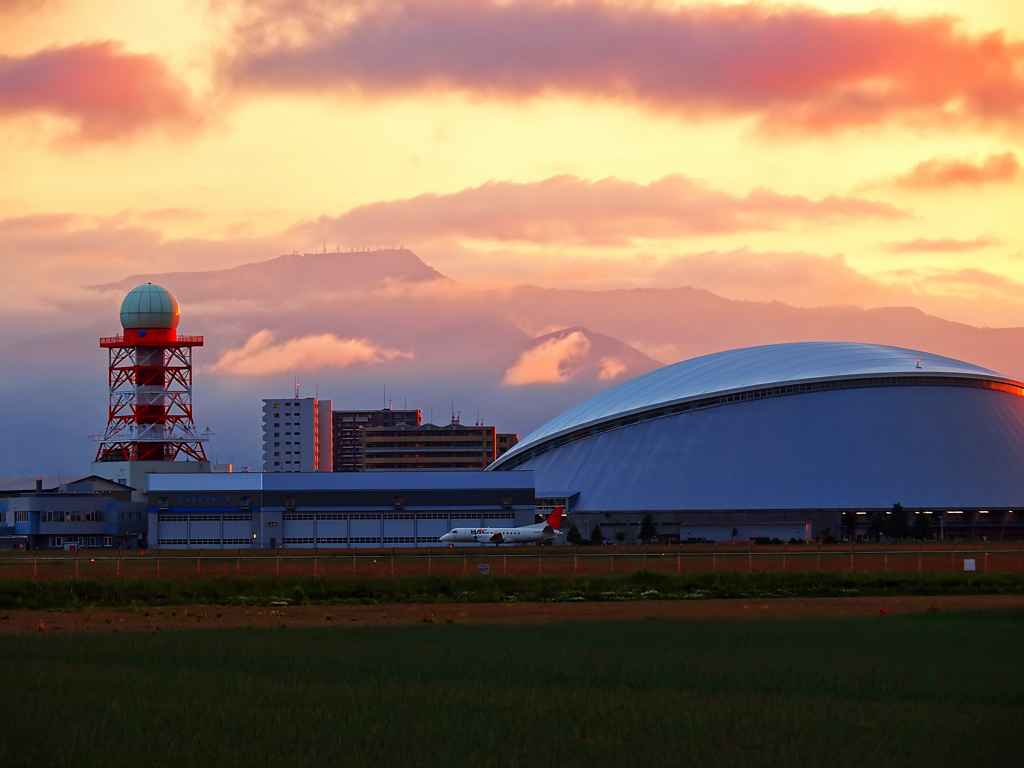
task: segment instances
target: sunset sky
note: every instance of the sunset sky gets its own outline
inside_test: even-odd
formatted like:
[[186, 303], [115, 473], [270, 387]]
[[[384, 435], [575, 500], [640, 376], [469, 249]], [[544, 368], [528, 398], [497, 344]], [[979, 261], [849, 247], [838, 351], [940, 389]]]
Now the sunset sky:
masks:
[[945, 318], [993, 326], [1024, 325], [1024, 219], [1021, 202], [1024, 113], [1024, 4], [1010, 0], [917, 0], [882, 9], [872, 0], [803, 3], [580, 2], [185, 0], [0, 0], [0, 253], [9, 289], [0, 317], [46, 311], [55, 294], [73, 304], [81, 287], [141, 271], [222, 267], [296, 251], [402, 244], [457, 281], [486, 287], [515, 282], [584, 287], [696, 285], [730, 298], [782, 301], [797, 305], [915, 306]]
[[[419, 407], [462, 399], [466, 411], [507, 415], [509, 428], [525, 433], [579, 399], [655, 366], [730, 346], [814, 338], [873, 341], [926, 348], [1024, 376], [1014, 330], [975, 338], [973, 330], [916, 317], [820, 314], [802, 321], [785, 307], [910, 307], [949, 321], [994, 328], [1024, 327], [1024, 3], [1014, 0], [909, 0], [888, 8], [867, 0], [791, 3], [478, 0], [0, 0], [0, 263], [4, 280], [1, 354], [17, 361], [18, 375], [0, 379], [4, 402], [64, 403], [48, 430], [101, 431], [105, 381], [95, 336], [116, 330], [116, 313], [128, 276], [217, 270], [293, 254], [405, 247], [455, 283], [444, 282], [410, 255], [397, 282], [352, 283], [345, 273], [267, 299], [288, 268], [274, 265], [252, 280], [166, 278], [182, 290], [183, 329], [209, 337], [197, 363], [211, 424], [248, 464], [255, 462], [259, 401], [311, 370], [340, 403], [359, 408], [378, 401], [382, 380], [404, 387]], [[529, 284], [549, 289], [692, 288], [758, 304], [716, 304], [713, 318], [669, 293], [568, 299], [514, 288]], [[42, 433], [37, 449], [0, 455], [0, 473], [31, 471], [54, 438]], [[65, 390], [72, 358], [88, 388], [73, 407]], [[35, 430], [27, 412], [6, 410], [0, 429]], [[84, 462], [93, 448], [80, 437], [62, 461]]]

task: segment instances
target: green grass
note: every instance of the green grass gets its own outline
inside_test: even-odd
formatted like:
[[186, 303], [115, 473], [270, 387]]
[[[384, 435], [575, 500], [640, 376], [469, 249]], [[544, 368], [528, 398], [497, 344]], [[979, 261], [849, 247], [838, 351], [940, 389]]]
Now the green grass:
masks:
[[988, 573], [939, 573], [861, 572], [855, 573], [775, 572], [696, 574], [660, 574], [641, 571], [614, 578], [524, 577], [482, 577], [328, 578], [220, 577], [205, 579], [144, 580], [120, 582], [113, 580], [86, 580], [0, 581], [0, 608], [46, 609], [90, 606], [161, 605], [191, 603], [220, 604], [268, 604], [276, 602], [330, 604], [341, 603], [549, 601], [600, 601], [605, 600], [811, 597], [982, 594], [1024, 594], [1024, 575], [1016, 572]]
[[682, 622], [663, 620], [500, 626], [429, 625], [332, 629], [229, 630], [59, 635], [0, 636], [8, 695], [2, 752], [4, 765], [147, 766], [216, 765], [220, 767], [378, 765], [572, 766], [749, 765], [814, 766], [1019, 765], [1019, 721], [1024, 708], [1024, 673], [1019, 652], [1024, 612], [926, 614], [882, 619]]

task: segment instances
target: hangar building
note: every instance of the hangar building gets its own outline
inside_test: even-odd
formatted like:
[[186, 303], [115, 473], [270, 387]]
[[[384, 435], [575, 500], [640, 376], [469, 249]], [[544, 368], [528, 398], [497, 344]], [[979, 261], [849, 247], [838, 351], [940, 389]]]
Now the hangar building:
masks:
[[625, 531], [627, 541], [635, 541], [641, 517], [652, 513], [661, 533], [678, 533], [679, 539], [814, 538], [828, 533], [848, 538], [864, 536], [870, 514], [899, 502], [908, 510], [932, 513], [932, 527], [942, 537], [1019, 539], [1024, 530], [1024, 382], [959, 360], [911, 350], [859, 343], [793, 343], [725, 351], [669, 365], [605, 391], [551, 420], [493, 463], [489, 472], [527, 468], [535, 472], [537, 498], [554, 503], [568, 501], [570, 516], [584, 535], [598, 523], [607, 537]]
[[150, 547], [177, 548], [231, 548], [324, 547], [331, 548], [437, 546], [439, 537], [456, 526], [503, 526], [535, 523], [533, 472], [506, 473], [422, 471], [355, 472], [351, 473], [229, 473], [153, 474], [149, 476], [148, 534]]

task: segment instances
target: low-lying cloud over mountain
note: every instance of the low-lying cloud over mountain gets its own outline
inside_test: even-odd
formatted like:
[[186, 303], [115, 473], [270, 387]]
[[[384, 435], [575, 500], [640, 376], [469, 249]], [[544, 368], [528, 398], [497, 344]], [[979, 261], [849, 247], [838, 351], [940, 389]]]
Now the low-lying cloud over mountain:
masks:
[[618, 340], [578, 326], [537, 337], [505, 373], [504, 383], [509, 386], [544, 385], [561, 385], [582, 379], [589, 379], [612, 384], [621, 382], [660, 367], [661, 363]]

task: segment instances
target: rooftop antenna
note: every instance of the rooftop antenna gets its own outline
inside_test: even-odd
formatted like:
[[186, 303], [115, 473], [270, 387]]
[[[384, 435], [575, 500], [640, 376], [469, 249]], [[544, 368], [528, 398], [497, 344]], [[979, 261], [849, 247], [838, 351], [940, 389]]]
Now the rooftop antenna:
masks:
[[294, 394], [295, 399], [300, 399], [300, 383], [297, 377], [295, 379], [295, 396]]

